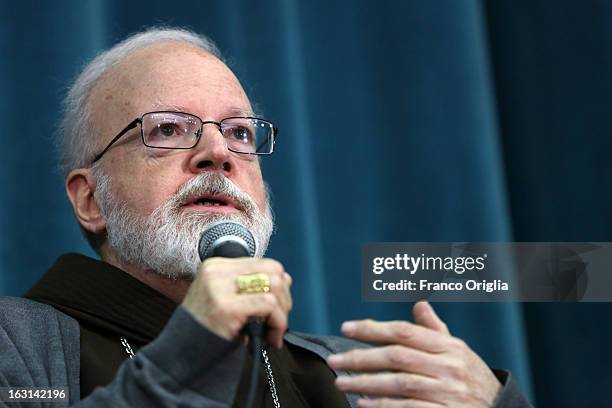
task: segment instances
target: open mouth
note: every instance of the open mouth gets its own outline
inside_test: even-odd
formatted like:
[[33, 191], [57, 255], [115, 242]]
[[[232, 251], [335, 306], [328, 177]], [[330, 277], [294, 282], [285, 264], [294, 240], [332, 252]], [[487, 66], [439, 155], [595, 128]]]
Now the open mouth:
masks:
[[207, 206], [226, 206], [228, 205], [225, 201], [217, 199], [211, 198], [200, 198], [193, 202], [192, 204], [196, 205]]
[[204, 195], [189, 201], [185, 206], [194, 208], [215, 208], [229, 210], [240, 210], [240, 206], [233, 200], [228, 197], [220, 195]]

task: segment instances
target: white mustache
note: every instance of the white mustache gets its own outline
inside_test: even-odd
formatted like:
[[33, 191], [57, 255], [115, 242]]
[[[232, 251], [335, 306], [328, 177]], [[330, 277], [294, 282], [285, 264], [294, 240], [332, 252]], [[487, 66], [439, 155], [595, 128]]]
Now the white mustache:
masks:
[[168, 202], [175, 210], [204, 194], [219, 195], [224, 195], [235, 201], [239, 207], [238, 209], [244, 211], [249, 218], [256, 216], [258, 209], [257, 205], [250, 195], [244, 192], [230, 180], [226, 177], [218, 173], [210, 172], [205, 172], [191, 179], [180, 187], [173, 197]]

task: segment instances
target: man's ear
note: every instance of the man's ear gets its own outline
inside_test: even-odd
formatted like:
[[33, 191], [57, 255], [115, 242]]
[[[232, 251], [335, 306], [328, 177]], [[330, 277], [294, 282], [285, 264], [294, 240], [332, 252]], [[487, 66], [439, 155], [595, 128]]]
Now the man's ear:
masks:
[[75, 169], [69, 173], [66, 179], [65, 186], [68, 197], [71, 203], [76, 217], [83, 228], [93, 233], [97, 233], [103, 231], [106, 227], [106, 223], [94, 198], [94, 193], [96, 189], [96, 179], [91, 169]]

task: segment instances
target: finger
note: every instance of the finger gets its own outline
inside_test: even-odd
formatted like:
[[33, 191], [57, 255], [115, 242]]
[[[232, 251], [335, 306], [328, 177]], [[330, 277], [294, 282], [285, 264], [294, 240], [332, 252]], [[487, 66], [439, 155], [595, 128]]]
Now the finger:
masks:
[[239, 293], [238, 288], [237, 277], [224, 276], [220, 273], [215, 276], [200, 283], [202, 287], [206, 287], [205, 292], [211, 293], [214, 298], [221, 299], [229, 297], [239, 296], [243, 297], [242, 301], [248, 305], [249, 299], [262, 294], [269, 294], [275, 296], [281, 308], [288, 313], [292, 307], [292, 300], [287, 281], [281, 276], [273, 275], [270, 279], [270, 288], [269, 292], [251, 293]]
[[291, 275], [289, 273], [285, 272], [283, 275], [284, 278], [287, 282], [287, 284], [290, 288], [291, 286], [293, 281]]
[[431, 353], [440, 353], [448, 350], [452, 345], [449, 336], [425, 327], [405, 321], [399, 321], [381, 322], [368, 319], [365, 320], [345, 322], [341, 329], [343, 334], [354, 339], [366, 342], [385, 344], [398, 344], [407, 346]]
[[275, 295], [270, 293], [264, 293], [266, 294], [236, 295], [236, 300], [232, 303], [232, 307], [236, 310], [240, 310], [244, 317], [240, 324], [245, 325], [248, 319], [253, 318], [259, 318], [265, 321], [266, 327], [266, 342], [278, 348], [282, 347], [282, 339], [287, 329], [288, 320], [287, 313], [280, 308], [278, 301]]
[[267, 319], [275, 310], [279, 309], [279, 302], [276, 296], [271, 293], [257, 293], [259, 294], [239, 295], [234, 295], [232, 299], [228, 299], [229, 306], [235, 314], [239, 314], [244, 316], [245, 320], [249, 318], [258, 318]]
[[218, 257], [212, 257], [204, 260], [199, 267], [199, 272], [214, 272], [223, 271], [225, 275], [230, 275], [234, 276], [243, 273], [253, 273], [252, 266], [255, 260], [249, 257], [230, 258]]
[[270, 276], [275, 275], [281, 276], [285, 272], [284, 267], [280, 262], [270, 258], [232, 258], [232, 260], [239, 260], [245, 263], [241, 265], [239, 274], [265, 273]]
[[286, 273], [281, 263], [272, 259], [236, 258], [224, 258], [214, 257], [207, 259], [200, 264], [198, 277], [198, 281], [214, 282], [216, 286], [221, 286], [225, 291], [229, 290], [233, 292], [238, 291], [238, 284], [237, 280], [239, 275], [247, 275], [255, 273], [265, 273], [272, 281], [272, 276], [277, 276], [284, 281], [283, 275]]
[[423, 326], [442, 333], [450, 334], [447, 325], [438, 317], [433, 308], [427, 301], [419, 301], [414, 305], [413, 310], [413, 316], [416, 323]]
[[291, 283], [291, 279], [285, 271], [280, 274], [274, 274], [270, 276], [270, 291], [276, 298], [278, 302], [278, 307], [274, 309], [268, 317], [266, 324], [266, 342], [271, 345], [280, 349], [282, 346], [283, 338], [288, 326], [288, 314], [292, 307], [292, 299], [289, 287]]
[[280, 349], [282, 347], [282, 343], [283, 337], [287, 329], [288, 324], [288, 320], [286, 312], [276, 307], [268, 317], [266, 324], [266, 342], [271, 345], [275, 347]]
[[352, 376], [340, 376], [336, 379], [335, 383], [338, 389], [345, 392], [371, 396], [400, 397], [411, 397], [435, 402], [435, 398], [441, 387], [441, 383], [436, 379], [430, 377], [409, 373], [380, 373], [378, 374], [367, 374]]
[[365, 372], [386, 371], [400, 371], [420, 374], [427, 376], [434, 377], [440, 373], [438, 355], [428, 353], [415, 349], [398, 345], [392, 345], [390, 346], [365, 349], [356, 349], [345, 353], [337, 354], [333, 354], [328, 357], [327, 362], [330, 367], [337, 370]]
[[290, 292], [291, 287], [293, 282], [291, 275], [289, 273], [285, 272], [283, 275], [283, 279], [284, 279], [288, 294], [289, 294], [289, 303], [287, 311], [291, 310], [293, 306], [292, 298]]
[[284, 276], [286, 273], [281, 274], [283, 275], [274, 275], [270, 276], [270, 292], [274, 294], [278, 298], [281, 309], [287, 312], [291, 311], [292, 305], [292, 300], [290, 291], [289, 282]]
[[445, 406], [440, 404], [433, 402], [415, 399], [392, 399], [388, 398], [372, 399], [367, 399], [363, 398], [358, 400], [358, 407], [361, 408], [442, 408]]
[[201, 304], [193, 310], [188, 307], [187, 308], [197, 319], [201, 320], [202, 324], [217, 334], [227, 339], [233, 339], [240, 334], [249, 318], [259, 318], [266, 319], [278, 305], [278, 303], [274, 295], [267, 293], [247, 297], [239, 295], [230, 296], [225, 296], [223, 302], [215, 302], [212, 307], [206, 307], [201, 310]]
[[[292, 307], [292, 301], [289, 289], [291, 282], [291, 278], [284, 270], [283, 266], [279, 262], [272, 259], [234, 258], [232, 260], [224, 259], [226, 262], [225, 267], [232, 268], [234, 272], [223, 273], [223, 282], [231, 282], [224, 292], [231, 291], [238, 291], [238, 275], [248, 275], [254, 273], [263, 273], [269, 278], [269, 291], [277, 296], [280, 305], [282, 309], [288, 312]], [[235, 262], [237, 259], [240, 264], [238, 268]], [[252, 293], [244, 293], [244, 295], [252, 295]], [[227, 283], [218, 285], [226, 285]]]
[[281, 275], [285, 273], [283, 265], [279, 262], [273, 259], [267, 258], [253, 258], [249, 257], [229, 258], [213, 257], [207, 259], [201, 263], [199, 268], [200, 272], [211, 272], [215, 274], [222, 272], [224, 277], [235, 277], [239, 275], [258, 273], [264, 273], [269, 276], [276, 275]]

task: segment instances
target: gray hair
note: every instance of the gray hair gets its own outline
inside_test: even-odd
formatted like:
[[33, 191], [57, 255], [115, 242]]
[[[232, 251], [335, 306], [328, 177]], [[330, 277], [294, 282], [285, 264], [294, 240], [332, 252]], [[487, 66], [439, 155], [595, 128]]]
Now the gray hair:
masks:
[[132, 35], [101, 54], [88, 64], [76, 79], [70, 88], [64, 100], [63, 107], [63, 116], [59, 126], [57, 138], [57, 145], [60, 157], [59, 167], [64, 177], [73, 169], [87, 167], [95, 155], [93, 139], [91, 132], [95, 128], [92, 123], [89, 98], [96, 83], [104, 74], [107, 70], [120, 62], [135, 51], [158, 43], [169, 42], [180, 42], [190, 44], [211, 54], [223, 61], [221, 54], [213, 41], [206, 37], [184, 29], [159, 28], [154, 27]]

